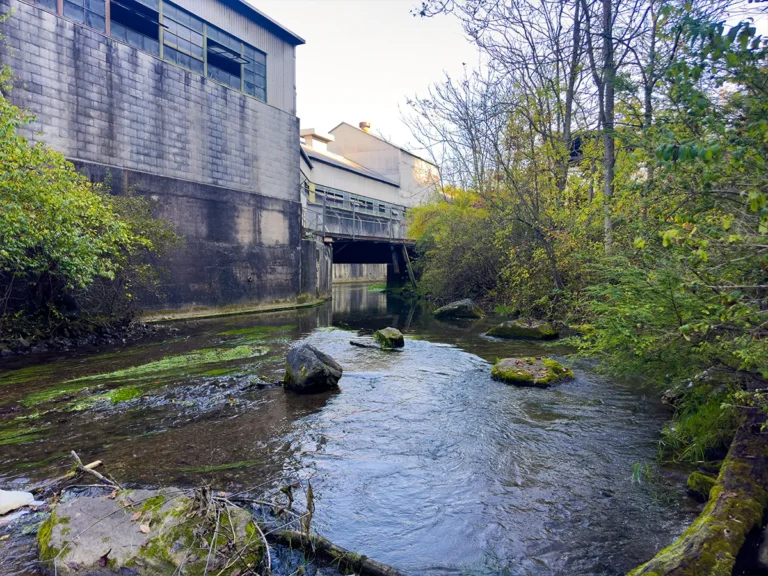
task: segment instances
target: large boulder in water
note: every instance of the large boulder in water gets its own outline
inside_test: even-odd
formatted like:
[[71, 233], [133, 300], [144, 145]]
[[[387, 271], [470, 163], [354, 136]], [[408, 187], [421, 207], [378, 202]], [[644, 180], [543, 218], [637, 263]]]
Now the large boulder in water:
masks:
[[444, 318], [476, 319], [484, 317], [483, 311], [470, 299], [465, 299], [453, 302], [435, 310], [433, 313], [436, 318]]
[[493, 379], [512, 385], [528, 387], [539, 387], [543, 388], [574, 378], [573, 372], [556, 361], [548, 358], [529, 358], [510, 358], [502, 359], [493, 366], [491, 373]]
[[382, 349], [404, 348], [404, 338], [402, 333], [398, 330], [392, 327], [388, 327], [384, 329], [376, 331], [374, 335], [374, 340], [380, 345]]
[[[236, 554], [245, 564], [256, 567], [260, 564], [264, 550], [251, 514], [240, 508], [222, 503], [211, 517], [192, 492], [171, 489], [123, 491], [115, 499], [106, 495], [77, 497], [57, 505], [38, 531], [39, 558], [52, 573], [85, 575], [122, 574], [147, 575], [166, 574], [189, 575], [224, 571]], [[219, 530], [215, 527], [217, 513], [221, 520]]]
[[524, 338], [548, 340], [555, 339], [559, 336], [558, 332], [550, 323], [543, 321], [518, 319], [504, 322], [490, 329], [487, 333], [488, 336], [492, 336], [500, 338]]
[[298, 393], [314, 393], [323, 392], [336, 387], [343, 372], [342, 366], [332, 358], [311, 345], [304, 343], [292, 348], [288, 353], [286, 361], [286, 370], [284, 380], [284, 388]]

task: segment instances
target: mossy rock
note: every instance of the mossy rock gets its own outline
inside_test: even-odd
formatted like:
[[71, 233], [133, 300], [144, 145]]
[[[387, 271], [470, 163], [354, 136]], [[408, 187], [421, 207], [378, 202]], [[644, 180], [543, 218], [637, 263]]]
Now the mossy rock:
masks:
[[698, 471], [694, 471], [688, 476], [686, 484], [686, 492], [692, 497], [701, 502], [707, 501], [711, 490], [716, 483], [716, 477]]
[[[264, 550], [260, 539], [249, 538], [255, 530], [251, 513], [233, 506], [222, 507], [220, 518], [224, 517], [217, 530], [215, 517], [207, 517], [195, 511], [193, 494], [187, 491], [165, 489], [158, 491], [143, 490], [125, 491], [112, 500], [106, 496], [86, 496], [73, 498], [58, 505], [38, 531], [39, 558], [48, 568], [60, 574], [104, 573], [105, 566], [112, 573], [127, 572], [140, 575], [170, 574], [185, 575], [202, 574], [207, 567], [215, 573], [224, 568], [229, 560], [224, 552], [234, 542], [253, 542], [241, 555], [253, 569], [259, 568]], [[213, 549], [208, 560], [208, 549], [201, 543], [203, 538]]]
[[402, 333], [398, 330], [392, 327], [388, 327], [384, 329], [376, 331], [374, 335], [374, 340], [380, 345], [382, 349], [387, 349], [404, 348], [404, 338]]
[[548, 322], [532, 320], [528, 320], [519, 319], [504, 322], [490, 329], [486, 335], [501, 338], [523, 338], [547, 340], [556, 339], [559, 335], [558, 331]]
[[464, 299], [453, 302], [437, 309], [432, 313], [436, 318], [441, 319], [457, 318], [458, 319], [478, 319], [484, 316], [483, 310], [470, 299]]
[[574, 378], [573, 372], [556, 361], [548, 358], [539, 358], [529, 357], [527, 358], [510, 358], [502, 359], [493, 366], [491, 373], [493, 379], [512, 385], [528, 387], [546, 387], [566, 381]]

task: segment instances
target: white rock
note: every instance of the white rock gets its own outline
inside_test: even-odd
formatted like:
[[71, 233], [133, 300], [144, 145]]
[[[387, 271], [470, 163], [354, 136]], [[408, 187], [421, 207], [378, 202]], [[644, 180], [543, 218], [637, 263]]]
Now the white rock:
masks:
[[16, 491], [10, 491], [0, 490], [0, 515], [2, 515], [22, 507], [30, 505], [34, 502], [34, 497], [30, 492]]

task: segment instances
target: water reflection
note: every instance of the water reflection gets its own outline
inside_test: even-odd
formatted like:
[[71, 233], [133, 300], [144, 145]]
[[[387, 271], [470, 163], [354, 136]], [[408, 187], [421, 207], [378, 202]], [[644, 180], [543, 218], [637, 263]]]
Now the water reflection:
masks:
[[[493, 340], [482, 335], [494, 319], [477, 322], [439, 322], [422, 308], [360, 285], [336, 287], [333, 301], [317, 309], [183, 322], [174, 340], [127, 347], [104, 354], [55, 357], [47, 369], [35, 369], [27, 380], [3, 371], [0, 425], [35, 410], [18, 404], [30, 393], [74, 377], [106, 372], [212, 347], [232, 347], [247, 341], [269, 348], [267, 355], [243, 362], [223, 375], [172, 373], [146, 389], [145, 396], [124, 405], [104, 405], [80, 412], [49, 405], [36, 421], [44, 436], [37, 441], [1, 447], [0, 478], [6, 485], [54, 475], [72, 448], [88, 459], [103, 459], [117, 478], [138, 485], [196, 485], [206, 481], [225, 490], [254, 485], [284, 474], [312, 479], [315, 488], [317, 529], [341, 545], [416, 574], [619, 574], [648, 558], [681, 530], [692, 514], [678, 490], [661, 499], [659, 487], [631, 482], [632, 464], [653, 459], [658, 429], [666, 415], [631, 386], [578, 370], [575, 382], [547, 391], [512, 388], [489, 379], [489, 363], [502, 356], [568, 353], [563, 347], [545, 349], [531, 342]], [[298, 339], [306, 339], [339, 360], [345, 370], [338, 393], [301, 397], [268, 385], [280, 378], [285, 351]], [[391, 353], [349, 346], [350, 337], [386, 326], [400, 327], [408, 337], [405, 351]]]

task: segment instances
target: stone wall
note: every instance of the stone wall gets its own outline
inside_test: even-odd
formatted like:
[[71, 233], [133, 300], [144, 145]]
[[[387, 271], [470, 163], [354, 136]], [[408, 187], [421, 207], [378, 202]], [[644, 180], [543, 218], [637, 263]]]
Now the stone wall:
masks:
[[11, 67], [17, 79], [10, 100], [37, 115], [37, 121], [22, 130], [30, 139], [44, 142], [61, 152], [94, 181], [102, 181], [109, 173], [115, 194], [130, 188], [151, 197], [158, 215], [171, 220], [186, 239], [186, 246], [165, 263], [169, 271], [163, 299], [147, 298], [147, 308], [179, 308], [195, 306], [221, 306], [297, 297], [304, 286], [301, 276], [301, 210], [299, 194], [299, 158], [298, 119], [292, 115], [32, 5], [16, 0], [0, 0], [0, 12], [14, 12], [1, 26], [4, 42], [0, 44], [0, 59]]
[[333, 283], [366, 282], [385, 282], [387, 274], [387, 264], [333, 264]]

